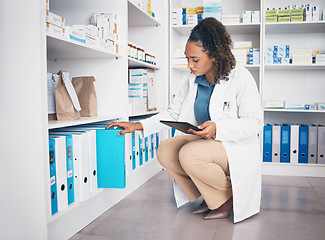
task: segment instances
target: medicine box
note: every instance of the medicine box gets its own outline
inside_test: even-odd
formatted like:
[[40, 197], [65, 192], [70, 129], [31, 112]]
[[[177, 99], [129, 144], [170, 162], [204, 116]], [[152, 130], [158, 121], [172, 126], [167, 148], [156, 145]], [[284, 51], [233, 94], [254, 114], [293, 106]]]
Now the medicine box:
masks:
[[259, 23], [260, 21], [260, 11], [252, 11], [252, 17], [250, 18], [252, 18], [251, 22], [254, 23]]
[[57, 26], [63, 28], [65, 28], [65, 20], [64, 18], [57, 15], [51, 12], [47, 12], [46, 15], [46, 22]]
[[265, 16], [268, 17], [272, 17], [277, 16], [277, 9], [271, 9], [273, 10], [267, 9], [265, 12]]
[[279, 17], [282, 16], [289, 16], [290, 18], [290, 9], [282, 9], [278, 11], [278, 15]]
[[283, 109], [284, 107], [284, 101], [280, 100], [265, 100], [264, 103], [264, 108], [267, 109]]
[[285, 101], [285, 109], [304, 109], [305, 107], [304, 103], [295, 101]]
[[266, 17], [265, 20], [267, 22], [277, 22], [277, 16], [272, 16], [274, 17]]

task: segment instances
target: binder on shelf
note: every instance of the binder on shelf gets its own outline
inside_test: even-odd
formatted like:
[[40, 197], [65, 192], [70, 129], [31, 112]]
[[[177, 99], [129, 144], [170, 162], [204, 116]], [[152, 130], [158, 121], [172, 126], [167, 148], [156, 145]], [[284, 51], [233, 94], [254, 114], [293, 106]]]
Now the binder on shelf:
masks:
[[276, 125], [272, 125], [272, 162], [280, 162], [280, 147], [281, 131], [281, 127], [282, 126], [274, 124]]
[[89, 174], [89, 180], [90, 194], [92, 194], [98, 191], [97, 174], [97, 162], [96, 141], [96, 130], [92, 128], [94, 127], [84, 126], [80, 126], [76, 127], [66, 128], [65, 132], [66, 131], [80, 132], [83, 133], [88, 136], [88, 146], [89, 150], [88, 152], [89, 156], [88, 161], [89, 159], [89, 168], [88, 166]]
[[318, 128], [318, 146], [317, 163], [320, 164], [325, 164], [325, 126], [321, 125], [319, 125]]
[[149, 158], [149, 138], [147, 137], [145, 137], [144, 142], [145, 150], [144, 152], [145, 162], [148, 162]]
[[308, 140], [308, 163], [316, 164], [317, 162], [317, 126], [315, 125], [309, 125]]
[[66, 164], [67, 170], [66, 174], [67, 178], [67, 187], [68, 201], [68, 205], [72, 204], [75, 200], [74, 193], [74, 186], [73, 161], [73, 140], [71, 135], [67, 136], [66, 137]]
[[53, 138], [49, 138], [49, 158], [50, 178], [50, 185], [51, 209], [51, 213], [52, 215], [58, 212], [58, 208], [57, 191], [56, 173], [55, 146], [55, 141]]
[[139, 133], [138, 134], [138, 138], [139, 144], [138, 142], [139, 150], [139, 166], [142, 166], [143, 165], [143, 161], [144, 155], [143, 157], [144, 153], [144, 145], [143, 141], [144, 142]]
[[67, 185], [66, 170], [67, 172], [66, 163], [66, 140], [65, 136], [51, 136], [50, 134], [50, 138], [54, 139], [55, 143], [55, 151], [54, 149], [56, 160], [56, 165], [57, 187], [57, 192], [58, 208], [58, 212], [63, 210], [67, 208], [68, 206]]
[[309, 133], [308, 126], [306, 125], [300, 125], [299, 128], [299, 148], [298, 153], [299, 151], [298, 163], [308, 163], [308, 131]]
[[136, 145], [135, 141], [136, 139], [135, 134], [136, 136], [135, 132], [132, 132], [131, 137], [132, 135], [132, 170], [136, 169], [136, 156], [138, 152], [136, 150]]
[[290, 162], [293, 164], [298, 164], [298, 159], [299, 151], [298, 153], [299, 145], [299, 125], [291, 125], [290, 128]]
[[97, 152], [98, 184], [98, 188], [125, 188], [126, 184], [125, 167], [125, 135], [117, 136], [117, 133], [121, 131], [120, 129], [96, 129], [97, 138], [96, 136], [97, 144]]
[[290, 163], [290, 126], [288, 125], [283, 124], [282, 126], [281, 124], [281, 140], [280, 145], [280, 162], [283, 163]]
[[272, 162], [272, 125], [267, 124], [267, 125], [264, 126], [263, 131], [263, 162]]
[[89, 198], [90, 193], [89, 178], [89, 149], [88, 142], [89, 144], [88, 136], [80, 132], [70, 132], [62, 130], [64, 132], [60, 132], [60, 130], [54, 130], [50, 135], [58, 135], [71, 136], [73, 145], [72, 150], [73, 162], [74, 190], [74, 194], [75, 202], [80, 202], [84, 201]]
[[159, 142], [160, 144], [159, 139], [159, 132], [157, 132], [156, 135], [156, 151], [158, 150]]
[[139, 167], [140, 165], [140, 145], [139, 141], [140, 131], [135, 131], [134, 134], [135, 141], [134, 139], [135, 147], [135, 152], [136, 156], [135, 161], [135, 168]]
[[151, 134], [150, 139], [151, 145], [150, 150], [151, 148], [151, 159], [154, 159], [155, 155], [155, 141], [154, 134]]

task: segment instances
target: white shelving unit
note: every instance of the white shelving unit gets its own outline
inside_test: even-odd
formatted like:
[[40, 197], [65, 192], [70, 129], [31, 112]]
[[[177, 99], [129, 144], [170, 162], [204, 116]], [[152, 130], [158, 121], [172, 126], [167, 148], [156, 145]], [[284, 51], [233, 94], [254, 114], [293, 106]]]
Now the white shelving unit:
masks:
[[155, 79], [157, 99], [157, 111], [151, 111], [140, 113], [130, 114], [129, 118], [136, 118], [141, 116], [144, 118], [157, 113], [162, 110], [166, 109], [168, 102], [166, 96], [168, 96], [168, 18], [168, 1], [152, 1], [152, 9], [159, 9], [159, 11], [155, 12], [155, 18], [144, 12], [132, 1], [128, 1], [128, 12], [129, 16], [128, 23], [128, 42], [130, 42], [145, 49], [145, 51], [155, 55], [157, 63], [155, 65], [140, 61], [134, 58], [128, 57], [128, 68], [149, 68], [155, 70]]
[[[128, 59], [127, 54], [127, 42], [131, 36], [151, 52], [156, 54], [158, 63], [156, 66], [140, 63], [145, 67], [156, 69], [159, 94], [158, 104], [160, 109], [165, 108], [167, 103], [168, 50], [168, 1], [152, 0], [152, 9], [156, 15], [155, 19], [144, 12], [129, 1], [99, 0], [95, 1], [77, 0], [66, 1], [62, 0], [50, 1], [50, 11], [65, 18], [66, 25], [89, 24], [91, 14], [98, 12], [117, 12], [119, 48], [119, 53], [112, 53], [97, 47], [91, 47], [82, 43], [46, 32], [45, 1], [14, 2], [5, 0], [6, 10], [1, 12], [6, 19], [10, 19], [9, 13], [15, 12], [24, 18], [0, 23], [2, 29], [13, 37], [1, 40], [1, 66], [5, 66], [3, 73], [6, 79], [1, 86], [1, 98], [7, 107], [1, 106], [3, 116], [1, 121], [6, 139], [2, 142], [1, 151], [1, 165], [1, 169], [7, 169], [1, 175], [1, 189], [6, 195], [1, 197], [1, 221], [0, 239], [68, 239], [111, 207], [159, 172], [161, 168], [157, 160], [146, 161], [142, 166], [131, 172], [129, 166], [130, 162], [127, 150], [125, 155], [127, 185], [125, 189], [104, 189], [93, 195], [86, 201], [69, 205], [68, 209], [58, 212], [52, 216], [50, 212], [49, 152], [48, 143], [49, 130], [100, 122], [107, 123], [111, 121], [121, 120], [126, 121], [130, 118], [128, 111], [128, 66], [139, 66], [138, 62]], [[81, 76], [94, 76], [98, 107], [98, 117], [82, 117], [75, 121], [48, 121], [47, 90], [46, 72], [69, 71], [70, 77]], [[137, 117], [147, 117], [157, 112], [140, 113]], [[126, 146], [130, 143], [126, 136]], [[159, 44], [159, 51], [154, 51]], [[147, 32], [150, 36], [141, 35]], [[7, 179], [12, 179], [9, 185]], [[16, 9], [18, 3], [21, 7]]]
[[[273, 65], [264, 65], [262, 96], [262, 101], [267, 100], [300, 101], [306, 104], [311, 103], [324, 102], [325, 98], [323, 92], [325, 88], [324, 76], [325, 72], [325, 66], [320, 64], [286, 65], [275, 64]], [[266, 46], [289, 44], [291, 48], [307, 48], [315, 50], [320, 50], [323, 54], [325, 50], [325, 45], [323, 40], [325, 36], [325, 21], [311, 22], [263, 23], [264, 27], [263, 41]], [[325, 111], [315, 110], [274, 109], [264, 109], [264, 122], [271, 124], [277, 123], [280, 124], [284, 123], [289, 124], [325, 124]], [[263, 163], [263, 174], [306, 176], [316, 176], [325, 177], [325, 169], [323, 164], [299, 164], [267, 163]], [[264, 3], [265, 8], [270, 7], [281, 7], [284, 1], [274, 0], [265, 0]], [[320, 9], [324, 9], [325, 5], [324, 1], [315, 0], [309, 3], [319, 5]], [[305, 4], [308, 2], [298, 1], [292, 2], [288, 0], [288, 4]], [[264, 18], [264, 10], [263, 12], [263, 20]]]
[[[300, 0], [291, 1], [269, 0], [250, 0], [245, 1], [233, 0], [229, 1], [222, 1], [222, 14], [241, 14], [245, 10], [259, 10], [261, 13], [261, 23], [245, 24], [225, 24], [234, 41], [252, 41], [253, 46], [261, 49], [261, 58], [260, 65], [246, 65], [245, 67], [251, 72], [257, 83], [261, 96], [261, 104], [266, 100], [301, 100], [307, 103], [325, 102], [324, 94], [325, 84], [324, 78], [325, 70], [325, 66], [320, 64], [296, 65], [284, 65], [276, 64], [268, 65], [264, 63], [264, 50], [267, 45], [275, 45], [288, 44], [294, 48], [310, 48], [320, 50], [323, 54], [325, 51], [325, 45], [323, 40], [325, 36], [325, 22], [306, 22], [266, 23], [264, 11], [268, 7], [274, 8], [283, 7], [283, 5], [306, 4], [307, 2]], [[186, 78], [189, 73], [187, 66], [173, 66], [173, 54], [177, 47], [185, 47], [186, 42], [191, 30], [195, 26], [170, 26], [170, 61], [171, 65], [170, 70], [170, 99], [172, 99], [178, 91], [182, 82]], [[324, 111], [313, 110], [264, 109], [264, 123], [282, 123], [325, 124]], [[325, 177], [324, 165], [315, 164], [294, 164], [263, 163], [263, 174], [307, 176], [320, 176]], [[193, 7], [202, 6], [203, 2], [200, 0], [184, 1], [178, 0], [172, 0], [170, 6], [170, 12], [174, 8], [182, 6]], [[324, 1], [316, 0], [308, 3], [319, 5], [320, 9], [324, 9], [325, 5]]]

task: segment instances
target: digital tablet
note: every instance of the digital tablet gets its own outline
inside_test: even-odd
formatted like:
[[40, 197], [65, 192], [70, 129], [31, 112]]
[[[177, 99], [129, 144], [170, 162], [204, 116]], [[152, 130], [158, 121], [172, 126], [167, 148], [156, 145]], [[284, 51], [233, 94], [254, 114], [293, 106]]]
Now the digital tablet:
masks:
[[203, 129], [200, 129], [193, 125], [187, 122], [170, 121], [168, 121], [160, 120], [160, 122], [171, 127], [176, 129], [182, 132], [187, 134], [191, 134], [191, 133], [187, 131], [190, 129], [192, 129], [196, 131], [200, 131]]

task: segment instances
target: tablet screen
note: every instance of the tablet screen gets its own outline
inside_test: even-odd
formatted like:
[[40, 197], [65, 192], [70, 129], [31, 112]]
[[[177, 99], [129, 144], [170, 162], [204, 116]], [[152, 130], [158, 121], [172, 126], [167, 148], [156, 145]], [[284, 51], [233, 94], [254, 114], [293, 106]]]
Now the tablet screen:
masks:
[[200, 131], [203, 129], [200, 129], [193, 125], [187, 122], [170, 121], [166, 121], [162, 120], [160, 122], [166, 125], [176, 129], [182, 132], [187, 134], [191, 134], [191, 133], [187, 131], [190, 129], [192, 129], [196, 131]]

